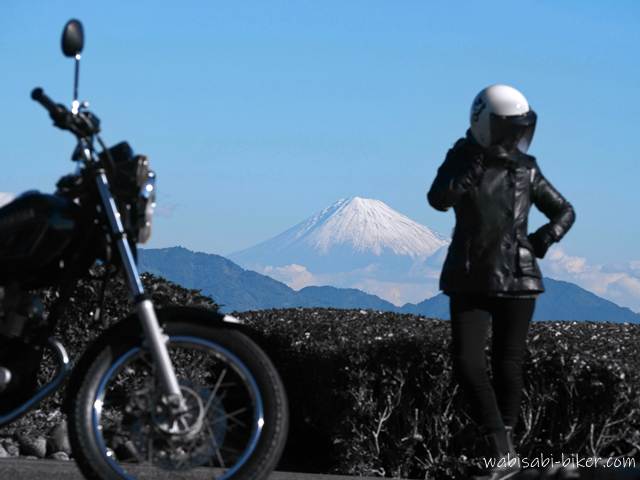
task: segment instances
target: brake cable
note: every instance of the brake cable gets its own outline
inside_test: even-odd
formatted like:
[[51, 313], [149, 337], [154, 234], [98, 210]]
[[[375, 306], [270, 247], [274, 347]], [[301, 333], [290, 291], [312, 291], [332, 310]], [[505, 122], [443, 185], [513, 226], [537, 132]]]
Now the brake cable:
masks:
[[[111, 270], [107, 264], [105, 267], [105, 274], [101, 277], [102, 281], [101, 289], [98, 304], [94, 313], [94, 321], [97, 322], [102, 320], [102, 313], [106, 294], [106, 290], [111, 274]], [[107, 327], [105, 320], [102, 326]]]

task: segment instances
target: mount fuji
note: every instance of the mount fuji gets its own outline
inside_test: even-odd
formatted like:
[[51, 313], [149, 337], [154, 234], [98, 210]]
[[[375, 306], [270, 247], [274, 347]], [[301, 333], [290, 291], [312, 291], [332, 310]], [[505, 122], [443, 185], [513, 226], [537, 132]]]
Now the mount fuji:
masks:
[[230, 254], [228, 258], [245, 268], [262, 273], [282, 282], [295, 289], [316, 285], [330, 285], [343, 288], [356, 288], [384, 299], [399, 306], [409, 302], [418, 302], [437, 293], [437, 282], [442, 259], [450, 240], [446, 237], [410, 219], [379, 200], [356, 197], [341, 199], [312, 216], [280, 234], [253, 247]]
[[14, 196], [13, 194], [4, 192], [0, 192], [0, 207], [5, 205], [13, 200]]

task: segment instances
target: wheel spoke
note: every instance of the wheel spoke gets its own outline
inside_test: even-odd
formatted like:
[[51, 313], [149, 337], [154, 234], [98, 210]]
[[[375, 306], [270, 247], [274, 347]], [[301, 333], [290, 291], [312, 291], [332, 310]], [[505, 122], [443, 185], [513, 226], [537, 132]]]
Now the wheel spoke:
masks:
[[229, 369], [225, 368], [220, 375], [215, 385], [213, 390], [208, 399], [205, 405], [204, 412], [205, 416], [206, 415], [212, 402], [215, 397], [216, 394], [221, 385], [225, 375], [228, 370]]
[[243, 413], [248, 410], [245, 406], [242, 408], [235, 411], [224, 415], [224, 416], [216, 418], [212, 423], [215, 424], [228, 420], [229, 420], [235, 424], [242, 427], [246, 427], [247, 424], [236, 418], [239, 414]]
[[180, 339], [178, 344], [169, 342], [169, 353], [186, 400], [186, 410], [174, 417], [161, 402], [161, 388], [155, 379], [155, 366], [147, 351], [142, 350], [128, 357], [110, 376], [103, 391], [103, 407], [98, 421], [99, 427], [98, 434], [102, 436], [106, 449], [119, 451], [110, 460], [117, 462], [139, 462], [155, 469], [184, 471], [206, 465], [226, 470], [236, 464], [249, 444], [257, 425], [251, 420], [257, 393], [247, 378], [248, 373], [245, 366], [226, 356], [216, 349]]
[[226, 468], [225, 463], [222, 457], [217, 441], [213, 432], [208, 424], [207, 425], [207, 429], [209, 433], [213, 446], [214, 447], [216, 456], [221, 467], [222, 468]]

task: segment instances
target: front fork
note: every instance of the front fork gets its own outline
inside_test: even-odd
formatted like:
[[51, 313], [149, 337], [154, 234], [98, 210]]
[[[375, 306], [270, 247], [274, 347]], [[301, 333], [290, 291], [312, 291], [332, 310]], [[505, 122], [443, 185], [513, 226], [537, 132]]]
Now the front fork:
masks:
[[185, 404], [172, 363], [168, 353], [167, 344], [168, 337], [164, 333], [158, 322], [153, 303], [145, 294], [134, 257], [131, 250], [115, 201], [111, 192], [106, 174], [103, 170], [98, 170], [95, 177], [99, 194], [102, 201], [102, 206], [107, 216], [111, 234], [115, 240], [124, 269], [126, 279], [134, 300], [138, 317], [141, 323], [146, 341], [156, 368], [157, 376], [163, 390], [165, 402], [172, 407], [180, 408]]

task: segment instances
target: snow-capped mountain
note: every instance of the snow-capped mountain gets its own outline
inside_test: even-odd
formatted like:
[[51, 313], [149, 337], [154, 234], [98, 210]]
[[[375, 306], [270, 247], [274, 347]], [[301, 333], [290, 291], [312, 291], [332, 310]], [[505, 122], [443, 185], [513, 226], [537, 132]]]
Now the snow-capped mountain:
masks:
[[14, 197], [14, 195], [10, 193], [2, 192], [0, 192], [0, 207], [12, 201]]
[[327, 255], [336, 247], [347, 246], [355, 252], [363, 253], [367, 252], [379, 256], [386, 250], [398, 255], [416, 258], [426, 258], [442, 246], [448, 243], [448, 239], [392, 209], [382, 201], [357, 197], [341, 199], [302, 222], [279, 235], [256, 246], [232, 255], [235, 258], [251, 256], [258, 250], [269, 252], [290, 250], [303, 246], [321, 255]]
[[[437, 294], [439, 278], [450, 240], [394, 210], [379, 200], [352, 197], [340, 200], [277, 236], [248, 249], [229, 255], [230, 259], [244, 267], [274, 278], [297, 290], [310, 286], [328, 285], [343, 288], [355, 288], [377, 296], [398, 306], [408, 303], [418, 303]], [[633, 260], [624, 265], [607, 265], [593, 264], [585, 258], [571, 255], [564, 251], [563, 245], [553, 244], [544, 259], [539, 262], [543, 273], [555, 279], [574, 283], [589, 291], [640, 313], [640, 260]]]
[[437, 292], [437, 274], [425, 271], [425, 260], [448, 244], [449, 239], [397, 212], [380, 200], [355, 197], [338, 201], [275, 237], [248, 249], [230, 254], [229, 258], [246, 268], [253, 269], [277, 279], [296, 289], [311, 285], [329, 285], [359, 289], [379, 296], [398, 305], [411, 301], [419, 301]]

